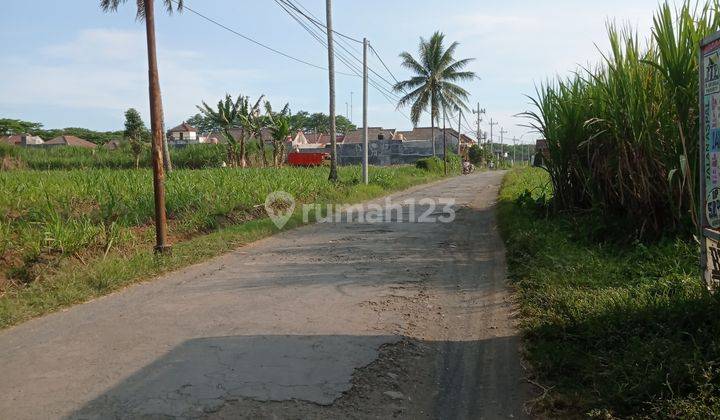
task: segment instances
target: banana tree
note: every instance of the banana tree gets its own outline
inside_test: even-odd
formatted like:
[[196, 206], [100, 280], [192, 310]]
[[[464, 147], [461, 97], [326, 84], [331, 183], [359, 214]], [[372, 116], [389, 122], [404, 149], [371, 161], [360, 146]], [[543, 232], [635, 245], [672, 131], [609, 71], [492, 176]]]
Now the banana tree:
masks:
[[[262, 94], [252, 107], [249, 106], [250, 102], [249, 96], [244, 98], [245, 106], [240, 110], [242, 111], [239, 116], [239, 120], [243, 130], [243, 136], [249, 139], [258, 139], [261, 153], [263, 166], [267, 166], [267, 160], [265, 152], [265, 145], [261, 135], [261, 130], [263, 127], [263, 117], [261, 113], [262, 104], [266, 96]], [[247, 161], [247, 156], [243, 154], [243, 158]], [[245, 152], [243, 147], [243, 153]]]
[[266, 113], [269, 124], [268, 128], [270, 129], [272, 135], [273, 149], [273, 163], [276, 168], [281, 166], [285, 153], [285, 142], [292, 134], [294, 130], [291, 120], [289, 104], [286, 104], [283, 108], [280, 113], [274, 114], [271, 106], [269, 102], [266, 102]]
[[217, 105], [217, 110], [211, 107], [203, 101], [201, 106], [197, 106], [198, 110], [207, 118], [220, 127], [227, 143], [228, 158], [230, 166], [236, 167], [239, 166], [244, 168], [247, 164], [245, 157], [245, 145], [244, 132], [238, 140], [233, 136], [232, 129], [242, 126], [242, 119], [241, 117], [245, 115], [248, 108], [247, 101], [247, 97], [240, 95], [234, 101], [231, 95], [226, 94], [225, 98], [220, 100]]

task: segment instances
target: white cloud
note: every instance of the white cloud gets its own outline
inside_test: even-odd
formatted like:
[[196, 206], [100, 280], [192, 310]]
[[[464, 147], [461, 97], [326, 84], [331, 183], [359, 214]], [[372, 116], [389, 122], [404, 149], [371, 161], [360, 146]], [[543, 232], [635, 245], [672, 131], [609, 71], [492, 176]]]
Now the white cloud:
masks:
[[[81, 30], [74, 39], [69, 42], [46, 46], [35, 54], [27, 54], [24, 58], [14, 57], [0, 58], [0, 65], [4, 69], [0, 84], [4, 106], [22, 105], [40, 105], [50, 107], [74, 108], [80, 112], [84, 109], [103, 110], [117, 116], [118, 121], [122, 121], [122, 112], [129, 107], [138, 108], [148, 119], [147, 78], [147, 63], [144, 32], [102, 29]], [[171, 125], [196, 112], [195, 105], [202, 100], [214, 100], [225, 93], [224, 86], [237, 86], [241, 82], [261, 78], [259, 71], [218, 67], [218, 62], [195, 51], [164, 48], [160, 44], [159, 49], [160, 77], [167, 125]]]

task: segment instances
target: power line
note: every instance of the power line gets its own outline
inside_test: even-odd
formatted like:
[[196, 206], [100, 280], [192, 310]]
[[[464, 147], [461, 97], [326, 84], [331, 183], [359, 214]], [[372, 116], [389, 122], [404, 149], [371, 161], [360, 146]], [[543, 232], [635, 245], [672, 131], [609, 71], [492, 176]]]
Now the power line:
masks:
[[[320, 44], [327, 49], [327, 44], [321, 35], [317, 31], [321, 32], [325, 26], [315, 24], [315, 30], [300, 19], [292, 10], [298, 11], [294, 8], [285, 7], [288, 0], [275, 0], [276, 3], [287, 13]], [[384, 87], [376, 80], [369, 76], [367, 82], [393, 105], [400, 99], [391, 90]], [[361, 75], [362, 69], [358, 65], [353, 63], [346, 55], [335, 49], [335, 55], [345, 66], [357, 76]], [[343, 50], [362, 65], [362, 60], [358, 59], [354, 54], [342, 45], [342, 43], [337, 43]], [[413, 121], [408, 116], [396, 109], [397, 112], [411, 122]], [[392, 86], [392, 84], [380, 76], [388, 85]], [[315, 23], [311, 19], [310, 23]], [[301, 16], [305, 16], [303, 13]]]
[[[320, 21], [306, 8], [298, 1], [297, 3], [311, 16], [309, 16], [301, 10], [290, 0], [279, 0], [293, 8], [297, 12], [316, 25], [318, 25], [327, 30], [327, 26]], [[333, 29], [333, 33], [349, 40], [362, 44], [364, 42], [362, 41], [337, 31]]]
[[[216, 20], [193, 9], [184, 2], [183, 9], [188, 11], [205, 20], [242, 38], [263, 48], [287, 58], [314, 68], [326, 71], [329, 70], [325, 67], [311, 63], [278, 50], [252, 38], [237, 31], [221, 23]], [[348, 73], [336, 72], [339, 74], [350, 76], [357, 76]], [[178, 3], [178, 0], [172, 0], [173, 2]]]
[[399, 81], [389, 69], [378, 53], [372, 45], [370, 45], [370, 48], [375, 55], [379, 60], [388, 73], [390, 74], [394, 81], [398, 84], [400, 83]]

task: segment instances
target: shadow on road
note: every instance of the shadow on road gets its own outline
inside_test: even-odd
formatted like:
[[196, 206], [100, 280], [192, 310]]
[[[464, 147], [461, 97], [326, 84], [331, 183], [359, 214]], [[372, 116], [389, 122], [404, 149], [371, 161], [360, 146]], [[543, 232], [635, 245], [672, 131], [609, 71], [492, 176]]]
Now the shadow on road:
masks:
[[[518, 337], [506, 337], [480, 341], [458, 342], [429, 342], [390, 336], [322, 336], [240, 336], [203, 338], [186, 341], [84, 406], [68, 418], [149, 418], [213, 416], [223, 418], [279, 417], [322, 418], [345, 416], [351, 413], [356, 416], [423, 416], [430, 418], [469, 418], [512, 414], [521, 419], [522, 400], [517, 379], [522, 377], [521, 367], [488, 364], [488, 356], [503, 351], [516, 351]], [[388, 391], [400, 393], [401, 397], [386, 395]], [[483, 384], [492, 384], [492, 388], [483, 388]]]

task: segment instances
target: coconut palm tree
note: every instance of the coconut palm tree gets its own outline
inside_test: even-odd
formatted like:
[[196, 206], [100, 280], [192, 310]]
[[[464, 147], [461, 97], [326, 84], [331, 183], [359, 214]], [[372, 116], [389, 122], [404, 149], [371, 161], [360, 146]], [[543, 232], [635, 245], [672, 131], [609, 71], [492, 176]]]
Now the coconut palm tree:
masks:
[[[152, 148], [152, 155], [154, 179], [156, 237], [156, 252], [164, 253], [171, 248], [167, 243], [167, 231], [165, 201], [163, 157], [163, 143], [164, 132], [163, 114], [158, 71], [154, 17], [154, 1], [137, 0], [137, 20], [145, 20], [147, 45], [149, 74], [149, 89], [151, 120], [151, 128], [153, 137]], [[116, 11], [120, 4], [124, 3], [128, 0], [100, 0], [100, 6], [105, 12]], [[176, 10], [181, 11], [183, 7], [183, 0], [162, 0], [169, 14]]]
[[460, 43], [454, 42], [446, 49], [444, 43], [445, 36], [440, 32], [436, 32], [427, 40], [421, 37], [418, 52], [418, 60], [409, 53], [404, 51], [400, 56], [403, 66], [415, 74], [409, 79], [398, 83], [394, 86], [394, 90], [405, 95], [398, 101], [398, 108], [404, 107], [411, 104], [411, 121], [416, 127], [423, 112], [430, 108], [432, 135], [432, 141], [433, 155], [436, 156], [435, 139], [435, 123], [439, 121], [442, 110], [452, 110], [456, 108], [467, 110], [468, 92], [456, 83], [472, 80], [475, 76], [475, 72], [463, 70], [474, 58], [457, 60], [453, 57]]

